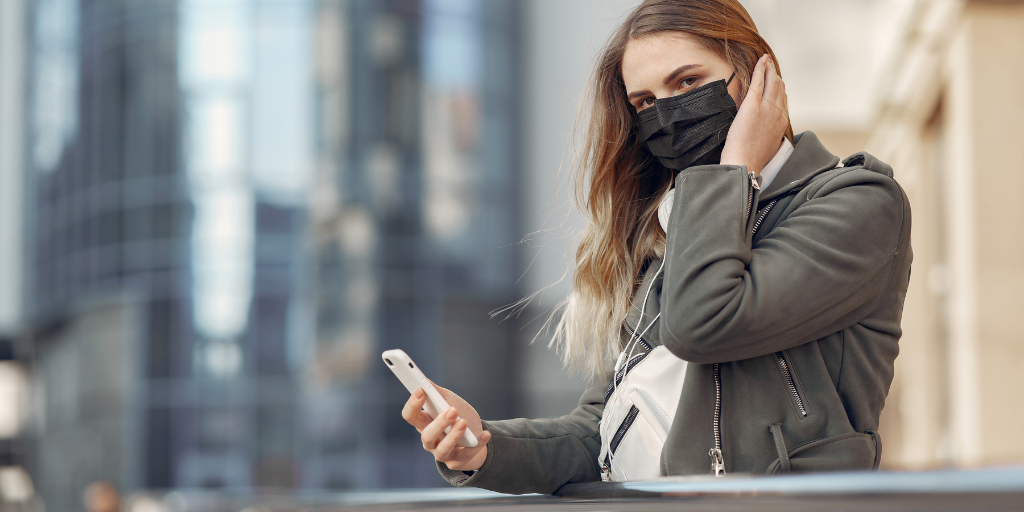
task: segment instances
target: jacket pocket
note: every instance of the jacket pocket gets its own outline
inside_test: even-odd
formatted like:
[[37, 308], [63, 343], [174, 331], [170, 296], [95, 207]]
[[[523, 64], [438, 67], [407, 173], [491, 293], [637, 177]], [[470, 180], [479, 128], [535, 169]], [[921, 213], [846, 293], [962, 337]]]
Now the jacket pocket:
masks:
[[799, 388], [792, 365], [787, 359], [785, 352], [781, 351], [774, 354], [774, 359], [787, 391], [795, 409], [802, 419], [808, 416], [808, 406]]
[[602, 464], [602, 480], [609, 481], [642, 480], [660, 477], [660, 462], [664, 439], [659, 437], [657, 421], [645, 416], [643, 409], [633, 405], [614, 434], [607, 449], [601, 458]]
[[881, 453], [881, 439], [875, 431], [869, 431], [865, 433], [853, 432], [815, 440], [787, 450], [782, 439], [780, 426], [776, 424], [769, 429], [781, 456], [767, 466], [765, 474], [778, 474], [792, 472], [841, 471], [854, 470], [868, 470], [877, 469]]

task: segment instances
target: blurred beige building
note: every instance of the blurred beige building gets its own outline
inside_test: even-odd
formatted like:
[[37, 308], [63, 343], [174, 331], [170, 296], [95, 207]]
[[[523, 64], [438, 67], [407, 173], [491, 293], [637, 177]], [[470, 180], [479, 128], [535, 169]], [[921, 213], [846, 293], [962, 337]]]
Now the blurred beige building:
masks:
[[1024, 462], [1024, 440], [1018, 435], [1024, 415], [1024, 336], [1016, 327], [1024, 301], [1024, 223], [1024, 202], [1018, 198], [1015, 183], [1024, 172], [1024, 36], [1024, 1], [906, 0], [845, 1], [753, 0], [745, 2], [783, 64], [795, 131], [814, 130], [830, 150], [843, 157], [863, 149], [890, 163], [912, 202], [914, 265], [903, 317], [904, 337], [881, 427], [885, 444], [883, 464], [891, 469], [989, 465]]
[[1018, 325], [1024, 304], [1024, 206], [1016, 187], [1024, 167], [1024, 1], [918, 1], [893, 54], [893, 79], [884, 92], [867, 148], [893, 165], [913, 204], [915, 262], [904, 314], [902, 350], [883, 420], [888, 445], [884, 459], [889, 466], [914, 468], [945, 465], [969, 466], [1024, 462], [1024, 439], [1019, 435], [1024, 417], [1024, 337]]
[[883, 465], [893, 468], [987, 465], [1024, 462], [1024, 441], [1019, 434], [1024, 416], [1024, 335], [1016, 327], [1024, 302], [1024, 202], [1017, 196], [1016, 181], [1024, 170], [1024, 1], [906, 0], [748, 0], [745, 4], [779, 57], [787, 84], [795, 131], [814, 130], [831, 151], [843, 157], [864, 149], [892, 165], [912, 204], [914, 265], [903, 317], [904, 332], [894, 380], [882, 419]]

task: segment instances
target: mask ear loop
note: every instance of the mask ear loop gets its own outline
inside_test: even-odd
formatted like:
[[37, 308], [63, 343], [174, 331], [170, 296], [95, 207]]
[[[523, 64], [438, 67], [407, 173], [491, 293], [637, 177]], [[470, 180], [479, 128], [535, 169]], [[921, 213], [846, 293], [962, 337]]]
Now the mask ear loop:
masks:
[[736, 74], [736, 72], [734, 71], [729, 78], [726, 83], [726, 87], [728, 87], [731, 83]]

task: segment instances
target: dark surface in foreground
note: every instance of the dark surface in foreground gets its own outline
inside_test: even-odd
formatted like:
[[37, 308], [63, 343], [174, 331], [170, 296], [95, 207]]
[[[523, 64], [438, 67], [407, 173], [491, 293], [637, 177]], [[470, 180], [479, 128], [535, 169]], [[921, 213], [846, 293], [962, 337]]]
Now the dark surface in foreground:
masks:
[[712, 477], [674, 478], [618, 484], [593, 483], [569, 485], [559, 490], [559, 496], [511, 496], [475, 489], [427, 489], [355, 492], [333, 494], [244, 497], [240, 495], [177, 492], [163, 501], [178, 511], [214, 512], [247, 510], [247, 512], [457, 510], [461, 511], [522, 510], [589, 511], [633, 510], [646, 511], [815, 511], [819, 510], [896, 511], [1024, 510], [1024, 467], [967, 471], [845, 473], [764, 477], [732, 476], [716, 480]]

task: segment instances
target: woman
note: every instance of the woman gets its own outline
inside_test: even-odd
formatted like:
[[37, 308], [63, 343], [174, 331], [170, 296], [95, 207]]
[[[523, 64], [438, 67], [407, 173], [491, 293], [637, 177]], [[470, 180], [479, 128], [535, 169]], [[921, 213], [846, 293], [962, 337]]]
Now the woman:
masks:
[[[425, 394], [417, 390], [406, 405], [402, 415], [421, 432], [424, 448], [435, 456], [448, 482], [513, 493], [551, 493], [565, 483], [672, 475], [778, 472], [877, 468], [882, 446], [875, 431], [893, 373], [911, 261], [909, 205], [889, 166], [862, 152], [840, 162], [809, 131], [795, 137], [789, 125], [785, 90], [771, 51], [738, 0], [646, 0], [629, 15], [605, 49], [594, 78], [592, 111], [582, 164], [590, 188], [584, 207], [590, 219], [577, 252], [573, 289], [555, 333], [568, 363], [581, 365], [594, 375], [574, 412], [559, 419], [481, 422], [473, 408], [448, 390], [441, 390], [454, 408], [432, 421], [421, 409]], [[482, 441], [474, 448], [457, 447], [454, 442], [467, 427]]]

